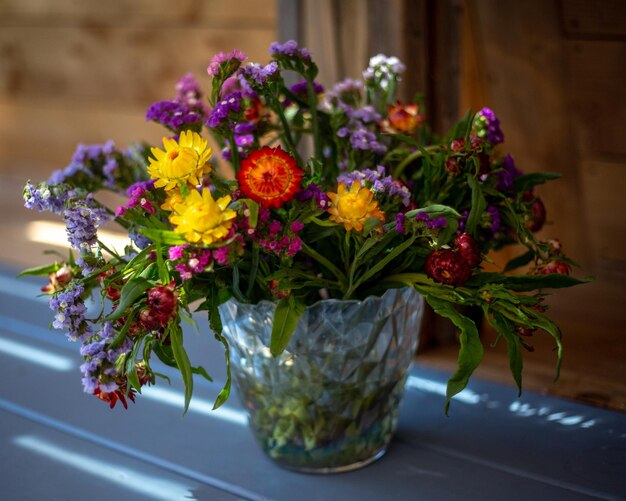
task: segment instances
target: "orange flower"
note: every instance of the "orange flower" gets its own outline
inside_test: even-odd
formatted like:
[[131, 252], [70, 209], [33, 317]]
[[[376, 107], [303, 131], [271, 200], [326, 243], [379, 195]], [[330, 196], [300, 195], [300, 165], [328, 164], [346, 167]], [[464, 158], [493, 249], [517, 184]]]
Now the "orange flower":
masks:
[[422, 124], [425, 119], [425, 116], [418, 113], [419, 109], [419, 104], [414, 104], [404, 105], [399, 102], [394, 105], [389, 105], [387, 119], [382, 122], [382, 127], [385, 132], [395, 133], [398, 132], [410, 135], [414, 133], [418, 127]]
[[298, 166], [294, 158], [279, 147], [273, 148], [266, 146], [258, 150], [253, 151], [248, 157], [241, 162], [241, 168], [237, 174], [237, 180], [244, 195], [266, 207], [279, 207], [291, 200], [299, 190], [302, 177], [304, 173]]
[[384, 213], [378, 209], [378, 202], [373, 200], [374, 193], [369, 189], [360, 185], [359, 180], [353, 182], [348, 192], [344, 183], [339, 183], [337, 193], [327, 193], [332, 203], [332, 207], [328, 209], [330, 216], [330, 220], [339, 223], [343, 223], [346, 231], [350, 231], [353, 227], [356, 231], [362, 231], [364, 223], [371, 218], [376, 218], [384, 221]]

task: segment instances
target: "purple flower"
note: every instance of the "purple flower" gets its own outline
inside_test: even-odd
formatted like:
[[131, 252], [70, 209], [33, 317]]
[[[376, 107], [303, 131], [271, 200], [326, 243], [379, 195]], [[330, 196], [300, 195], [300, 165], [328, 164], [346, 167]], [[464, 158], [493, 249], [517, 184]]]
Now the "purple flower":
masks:
[[156, 122], [172, 130], [177, 131], [181, 130], [185, 126], [189, 126], [196, 125], [202, 122], [203, 118], [203, 114], [199, 111], [197, 107], [192, 107], [187, 103], [174, 100], [162, 101], [153, 103], [148, 109], [146, 113], [146, 120]]
[[45, 183], [41, 183], [36, 187], [29, 181], [26, 185], [23, 192], [24, 206], [27, 208], [36, 210], [40, 212], [48, 211], [57, 214], [63, 213], [64, 204], [68, 196], [67, 190], [63, 187], [51, 186]]
[[485, 107], [478, 112], [474, 120], [474, 124], [476, 128], [477, 135], [488, 140], [493, 145], [501, 144], [504, 140], [504, 136], [500, 128], [500, 123], [494, 112], [490, 109]]
[[489, 205], [486, 210], [488, 214], [490, 222], [490, 226], [489, 228], [492, 233], [498, 232], [501, 226], [501, 219], [500, 214], [497, 208], [493, 205]]
[[206, 125], [211, 128], [216, 128], [224, 125], [231, 114], [238, 114], [241, 110], [241, 102], [242, 96], [240, 91], [235, 91], [224, 98], [217, 103], [211, 112], [207, 120]]
[[105, 209], [96, 205], [92, 198], [89, 195], [86, 199], [75, 201], [72, 206], [64, 211], [64, 217], [68, 239], [72, 247], [78, 250], [83, 251], [88, 250], [97, 243], [97, 229], [110, 218]]
[[279, 42], [273, 42], [270, 46], [270, 53], [273, 57], [278, 58], [284, 57], [294, 59], [300, 59], [307, 62], [312, 59], [308, 50], [304, 48], [299, 48], [297, 42], [293, 40], [290, 40], [281, 45]]
[[184, 251], [188, 246], [188, 244], [182, 244], [184, 245], [173, 246], [168, 249], [168, 256], [170, 260], [174, 260], [183, 259], [184, 253], [183, 255]]
[[501, 167], [503, 169], [497, 172], [498, 181], [497, 184], [497, 189], [502, 192], [507, 192], [512, 190], [514, 181], [517, 177], [522, 176], [522, 172], [516, 168], [513, 157], [510, 154], [504, 157]]
[[278, 75], [278, 64], [274, 61], [272, 61], [265, 66], [262, 66], [258, 64], [251, 64], [241, 69], [241, 74], [246, 78], [248, 82], [254, 86], [263, 86], [268, 80]]
[[396, 222], [396, 224], [395, 228], [398, 233], [403, 234], [405, 233], [404, 220], [405, 222], [405, 215], [402, 213], [398, 213], [395, 218]]
[[408, 188], [391, 177], [393, 176], [386, 176], [386, 170], [384, 166], [378, 166], [376, 170], [365, 169], [360, 171], [353, 171], [342, 174], [338, 177], [338, 182], [344, 183], [347, 187], [351, 186], [354, 181], [359, 180], [363, 185], [363, 182], [369, 183], [374, 191], [382, 195], [387, 195], [392, 198], [400, 198], [403, 205], [406, 207], [410, 204], [411, 194]]
[[318, 185], [314, 183], [310, 183], [307, 188], [301, 191], [296, 194], [296, 199], [301, 202], [313, 199], [316, 201], [316, 204], [319, 209], [327, 209], [330, 200], [326, 193], [320, 189]]
[[416, 221], [424, 223], [427, 229], [433, 230], [444, 229], [447, 225], [447, 221], [445, 217], [440, 217], [432, 218], [427, 212], [419, 211], [416, 216]]
[[53, 327], [56, 329], [67, 330], [67, 335], [70, 340], [75, 341], [78, 339], [89, 335], [91, 331], [85, 319], [86, 307], [82, 298], [84, 291], [84, 287], [78, 285], [68, 290], [69, 289], [65, 289], [51, 296], [49, 300], [49, 308], [56, 312]]
[[236, 49], [228, 53], [220, 52], [218, 54], [214, 55], [207, 69], [208, 74], [212, 76], [217, 76], [221, 73], [227, 73], [232, 74], [239, 66], [243, 62], [247, 59], [247, 55], [240, 50]]

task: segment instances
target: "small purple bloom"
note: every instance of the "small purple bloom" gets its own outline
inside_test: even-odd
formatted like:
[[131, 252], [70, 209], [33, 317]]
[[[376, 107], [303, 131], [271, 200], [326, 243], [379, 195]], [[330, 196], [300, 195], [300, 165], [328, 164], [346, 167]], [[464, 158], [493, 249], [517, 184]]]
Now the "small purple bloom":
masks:
[[396, 222], [396, 224], [395, 228], [398, 233], [403, 234], [405, 233], [405, 229], [404, 225], [405, 219], [405, 215], [402, 213], [398, 213], [395, 218]]
[[295, 59], [299, 59], [310, 62], [311, 58], [309, 51], [304, 48], [299, 48], [297, 42], [293, 40], [290, 40], [281, 45], [279, 42], [273, 42], [270, 46], [270, 54], [274, 57], [278, 58], [283, 57]]

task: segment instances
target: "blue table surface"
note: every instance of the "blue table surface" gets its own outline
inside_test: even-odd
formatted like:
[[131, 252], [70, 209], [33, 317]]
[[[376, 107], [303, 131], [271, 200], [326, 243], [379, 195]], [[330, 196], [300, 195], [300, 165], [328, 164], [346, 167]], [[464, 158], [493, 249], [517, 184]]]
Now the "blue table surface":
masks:
[[214, 384], [197, 380], [189, 413], [182, 415], [182, 382], [174, 372], [164, 369], [173, 379], [145, 390], [130, 407], [110, 410], [106, 404], [82, 392], [78, 367], [82, 361], [76, 345], [68, 342], [62, 332], [47, 329], [52, 317], [45, 298], [36, 298], [41, 281], [15, 278], [16, 271], [0, 267], [0, 499], [5, 500], [229, 500], [233, 499], [320, 500], [526, 500], [626, 499], [626, 414], [527, 392], [519, 399], [512, 388], [476, 379], [454, 400], [448, 418], [443, 413], [445, 380], [450, 375], [415, 365], [410, 374], [396, 435], [385, 457], [358, 471], [332, 475], [306, 475], [281, 469], [264, 456], [246, 425], [246, 416], [234, 394], [222, 409], [210, 411], [223, 373], [223, 353], [210, 334], [205, 320], [199, 316], [200, 333], [186, 330], [186, 343], [193, 363], [204, 365], [217, 380]]

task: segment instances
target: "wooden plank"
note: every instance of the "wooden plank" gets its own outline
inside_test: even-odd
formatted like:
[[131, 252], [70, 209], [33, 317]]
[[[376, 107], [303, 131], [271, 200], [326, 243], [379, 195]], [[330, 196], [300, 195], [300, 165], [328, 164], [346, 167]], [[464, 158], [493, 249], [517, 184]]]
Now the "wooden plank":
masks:
[[561, 0], [561, 9], [562, 23], [567, 37], [575, 39], [615, 39], [626, 40], [626, 3], [622, 0], [598, 0], [594, 1], [584, 0]]
[[626, 143], [625, 139], [626, 121], [626, 42], [592, 41], [566, 42], [567, 67], [569, 71], [567, 87], [567, 95], [577, 119], [577, 148], [582, 155], [588, 158], [626, 156]]
[[31, 99], [65, 99], [70, 107], [76, 102], [103, 101], [112, 106], [134, 102], [147, 104], [156, 100], [166, 99], [173, 95], [175, 80], [189, 71], [195, 74], [208, 89], [209, 82], [205, 72], [208, 62], [215, 53], [239, 48], [249, 55], [250, 59], [265, 62], [269, 59], [268, 48], [275, 35], [274, 30], [260, 29], [238, 30], [187, 28], [183, 27], [161, 30], [107, 27], [43, 27], [27, 28], [9, 27], [0, 30], [0, 95]]
[[1, 0], [0, 5], [0, 24], [5, 26], [30, 25], [48, 26], [53, 25], [70, 26], [85, 25], [130, 27], [192, 25], [214, 28], [257, 28], [274, 29], [277, 15], [277, 0], [212, 0], [199, 2], [195, 0], [180, 0], [173, 2], [166, 0], [110, 0], [103, 2], [72, 0], [56, 0], [52, 2], [45, 0]]

